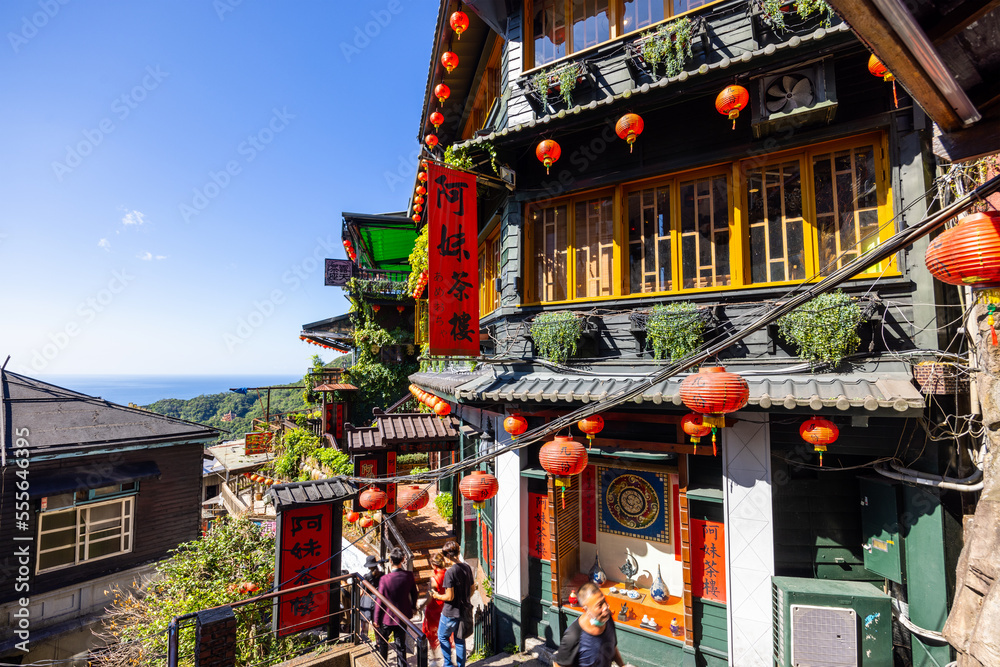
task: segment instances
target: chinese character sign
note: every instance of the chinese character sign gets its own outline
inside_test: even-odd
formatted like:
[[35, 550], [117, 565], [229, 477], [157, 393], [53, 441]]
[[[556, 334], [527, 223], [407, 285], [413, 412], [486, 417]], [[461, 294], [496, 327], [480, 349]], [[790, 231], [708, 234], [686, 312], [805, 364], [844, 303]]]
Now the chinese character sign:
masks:
[[546, 560], [551, 559], [549, 528], [548, 494], [528, 493], [528, 554], [533, 557]]
[[[328, 579], [332, 576], [333, 535], [334, 503], [328, 503], [283, 511], [278, 516], [279, 529], [276, 580], [279, 584], [279, 590], [289, 589]], [[291, 593], [279, 597], [277, 619], [278, 634], [283, 636], [329, 623], [331, 601], [329, 584]]]
[[428, 227], [429, 281], [428, 291], [429, 309], [430, 355], [479, 356], [479, 344], [477, 214], [475, 176], [430, 163], [428, 171], [427, 223]]
[[692, 594], [693, 596], [726, 603], [726, 594], [725, 550], [724, 523], [692, 519], [690, 523]]
[[324, 286], [346, 286], [353, 274], [353, 266], [351, 260], [331, 259], [325, 259], [325, 265]]

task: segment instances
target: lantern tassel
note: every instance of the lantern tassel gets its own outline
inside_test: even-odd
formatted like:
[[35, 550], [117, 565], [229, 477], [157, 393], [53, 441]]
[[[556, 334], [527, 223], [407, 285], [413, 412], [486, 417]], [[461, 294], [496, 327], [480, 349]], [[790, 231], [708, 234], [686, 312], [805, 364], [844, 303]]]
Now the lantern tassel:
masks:
[[997, 346], [998, 344], [998, 337], [996, 331], [992, 326], [991, 328], [991, 341], [993, 346]]
[[819, 452], [819, 466], [822, 467], [823, 467], [823, 451]]
[[996, 332], [994, 326], [995, 320], [992, 312], [993, 306], [991, 303], [990, 307], [990, 311], [987, 318], [987, 323], [990, 329], [991, 337], [991, 341], [994, 347], [998, 345], [998, 341]]
[[717, 456], [716, 428], [714, 427], [713, 426], [712, 433], [712, 440], [713, 452], [713, 456]]
[[566, 509], [565, 498], [565, 487], [563, 487], [561, 491], [562, 509]]
[[892, 84], [893, 89], [894, 105], [897, 110], [898, 108], [898, 100], [896, 88], [895, 79], [893, 79]]

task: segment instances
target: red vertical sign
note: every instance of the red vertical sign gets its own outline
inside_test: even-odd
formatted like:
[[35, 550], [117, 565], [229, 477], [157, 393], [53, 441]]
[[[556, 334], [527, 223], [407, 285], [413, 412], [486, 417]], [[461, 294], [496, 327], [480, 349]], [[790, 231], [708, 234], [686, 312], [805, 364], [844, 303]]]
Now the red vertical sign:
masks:
[[449, 356], [478, 356], [480, 352], [479, 340], [477, 214], [476, 181], [474, 175], [431, 163], [428, 167], [427, 223], [428, 227], [429, 281], [428, 293], [429, 305], [430, 354]]
[[[396, 511], [396, 499], [397, 487], [395, 483], [386, 484], [385, 490], [387, 494], [387, 498], [386, 513], [390, 515]], [[392, 478], [396, 473], [396, 452], [387, 452], [387, 458], [386, 475]]]
[[725, 541], [724, 536], [724, 524], [717, 522], [693, 519], [690, 521], [692, 596], [726, 603]]
[[551, 559], [549, 527], [548, 494], [528, 493], [528, 554], [533, 557], [546, 560]]
[[[279, 516], [278, 556], [276, 578], [279, 583], [279, 590], [289, 589], [328, 579], [333, 576], [331, 570], [333, 522], [333, 503], [282, 511]], [[330, 601], [329, 584], [280, 596], [278, 604], [277, 625], [279, 635], [283, 636], [330, 623]]]

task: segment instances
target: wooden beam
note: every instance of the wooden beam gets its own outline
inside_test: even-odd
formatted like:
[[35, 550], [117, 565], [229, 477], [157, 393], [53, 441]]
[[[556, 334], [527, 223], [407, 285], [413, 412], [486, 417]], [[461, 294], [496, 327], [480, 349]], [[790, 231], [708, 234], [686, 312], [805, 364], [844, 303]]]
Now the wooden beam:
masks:
[[903, 85], [920, 107], [947, 133], [963, 128], [963, 123], [957, 114], [899, 37], [893, 28], [876, 7], [866, 0], [831, 0], [830, 4], [860, 38], [882, 61], [895, 76], [899, 84]]
[[996, 8], [1000, 6], [1000, 0], [968, 0], [946, 14], [938, 20], [925, 28], [928, 37], [936, 46], [959, 34], [972, 24]]
[[964, 162], [1000, 152], [1000, 118], [996, 116], [982, 120], [971, 128], [959, 131], [942, 133], [935, 133], [932, 144], [934, 154], [950, 162]]

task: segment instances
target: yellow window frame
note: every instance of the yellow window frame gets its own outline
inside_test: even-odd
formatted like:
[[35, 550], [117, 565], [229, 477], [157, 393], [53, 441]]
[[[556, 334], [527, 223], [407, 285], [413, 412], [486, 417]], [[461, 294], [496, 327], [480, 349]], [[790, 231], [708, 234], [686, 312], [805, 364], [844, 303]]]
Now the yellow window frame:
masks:
[[501, 273], [500, 251], [501, 247], [499, 229], [485, 239], [479, 248], [479, 302], [480, 316], [484, 316], [496, 310], [500, 304], [500, 295], [495, 286], [495, 282]]

